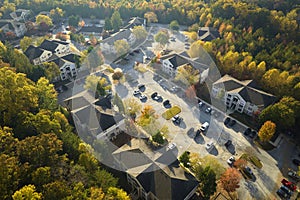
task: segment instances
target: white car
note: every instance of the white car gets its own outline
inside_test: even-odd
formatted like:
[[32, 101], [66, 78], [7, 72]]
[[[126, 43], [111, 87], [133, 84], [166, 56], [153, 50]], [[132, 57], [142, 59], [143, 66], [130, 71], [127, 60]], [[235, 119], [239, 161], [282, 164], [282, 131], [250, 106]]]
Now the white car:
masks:
[[209, 124], [210, 123], [207, 122], [203, 123], [201, 127], [200, 126], [200, 130], [203, 132], [206, 131], [209, 126]]
[[209, 107], [204, 111], [209, 114], [210, 112], [211, 114], [212, 109]]
[[140, 95], [141, 94], [139, 90], [135, 90], [133, 93], [134, 96]]
[[235, 160], [234, 156], [231, 156], [227, 161], [227, 162], [230, 166], [234, 164], [233, 163], [235, 162]]
[[205, 144], [205, 147], [207, 151], [211, 151], [214, 147], [214, 142], [215, 141], [211, 140]]
[[142, 101], [147, 98], [145, 95], [141, 95], [139, 98], [141, 99], [139, 100], [143, 100]]
[[170, 143], [167, 148], [167, 150], [174, 150], [172, 149], [176, 148], [176, 143]]

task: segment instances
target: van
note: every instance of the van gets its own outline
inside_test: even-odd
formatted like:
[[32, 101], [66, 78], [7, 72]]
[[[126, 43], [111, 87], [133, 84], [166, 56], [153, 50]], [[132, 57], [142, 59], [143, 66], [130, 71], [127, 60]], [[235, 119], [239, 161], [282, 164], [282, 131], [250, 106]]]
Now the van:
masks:
[[207, 122], [203, 123], [201, 127], [200, 126], [200, 130], [203, 132], [206, 131], [209, 126], [209, 124], [210, 123]]

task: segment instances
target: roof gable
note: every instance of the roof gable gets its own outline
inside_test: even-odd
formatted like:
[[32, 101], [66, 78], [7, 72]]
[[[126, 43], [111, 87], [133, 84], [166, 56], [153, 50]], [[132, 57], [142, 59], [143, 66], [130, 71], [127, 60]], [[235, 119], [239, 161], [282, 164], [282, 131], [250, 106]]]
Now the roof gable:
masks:
[[24, 53], [28, 58], [29, 60], [33, 60], [40, 57], [43, 53], [45, 51], [41, 49], [32, 45], [30, 45], [26, 50]]

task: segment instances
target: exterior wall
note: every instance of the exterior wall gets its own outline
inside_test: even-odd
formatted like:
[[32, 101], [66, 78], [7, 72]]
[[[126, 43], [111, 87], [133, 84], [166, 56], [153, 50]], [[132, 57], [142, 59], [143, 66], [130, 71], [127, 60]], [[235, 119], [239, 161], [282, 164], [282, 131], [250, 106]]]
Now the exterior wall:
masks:
[[19, 28], [15, 28], [15, 33], [17, 37], [21, 37], [22, 36], [26, 33], [27, 29], [25, 23], [21, 23], [23, 24], [20, 24]]
[[71, 77], [73, 77], [77, 75], [77, 72], [75, 64], [70, 62], [66, 62], [61, 68], [60, 66], [60, 70], [61, 74], [60, 73], [61, 80], [65, 80]]
[[226, 92], [225, 98], [225, 102], [226, 106], [230, 109], [235, 110], [238, 112], [242, 113], [244, 112], [244, 108], [246, 104], [246, 102], [239, 94], [229, 93]]
[[244, 113], [246, 113], [246, 114], [251, 116], [251, 115], [257, 111], [258, 111], [259, 108], [255, 105], [249, 102], [247, 102], [244, 109]]
[[[125, 121], [124, 119], [122, 120], [113, 126], [106, 130], [100, 133], [96, 136], [98, 140], [99, 139], [102, 139], [109, 140], [120, 133], [120, 130], [124, 130], [125, 128]], [[114, 133], [114, 136], [113, 135]]]
[[59, 44], [55, 50], [55, 54], [58, 54], [56, 55], [61, 56], [65, 54], [70, 52], [70, 48], [68, 43], [68, 45]]
[[176, 74], [176, 70], [174, 70], [172, 63], [168, 60], [162, 60], [162, 62], [163, 68], [162, 68], [164, 72], [170, 75], [171, 76], [175, 76]]

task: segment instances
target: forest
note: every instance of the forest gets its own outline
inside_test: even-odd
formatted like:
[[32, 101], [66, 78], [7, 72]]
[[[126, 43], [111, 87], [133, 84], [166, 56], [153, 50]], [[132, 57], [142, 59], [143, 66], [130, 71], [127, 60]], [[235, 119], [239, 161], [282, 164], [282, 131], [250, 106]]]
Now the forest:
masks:
[[[65, 16], [69, 16], [94, 17], [104, 19], [109, 18], [116, 9], [124, 20], [134, 16], [144, 17], [147, 12], [155, 12], [159, 23], [169, 23], [175, 19], [180, 25], [186, 25], [189, 32], [195, 32], [200, 26], [210, 26], [218, 29], [222, 37], [213, 41], [204, 43], [197, 41], [191, 45], [191, 49], [196, 48], [200, 43], [214, 59], [222, 74], [227, 73], [242, 80], [249, 79], [255, 79], [264, 90], [277, 96], [278, 102], [264, 110], [259, 116], [261, 123], [268, 120], [275, 122], [279, 130], [299, 130], [300, 114], [300, 21], [300, 5], [299, 0], [254, 0], [250, 1], [242, 0], [146, 0], [100, 0], [96, 1], [78, 0], [10, 0], [1, 0], [0, 16], [4, 17], [17, 8], [29, 9], [36, 14], [42, 11], [47, 11], [59, 7], [65, 12]], [[0, 177], [0, 199], [47, 199], [130, 199], [125, 191], [119, 188], [118, 179], [104, 169], [98, 161], [89, 152], [91, 147], [82, 142], [74, 132], [69, 113], [57, 104], [57, 94], [50, 81], [53, 68], [51, 65], [43, 66], [33, 66], [24, 54], [14, 49], [11, 45], [0, 43], [0, 50], [1, 61], [0, 66], [0, 164], [1, 168]]]

